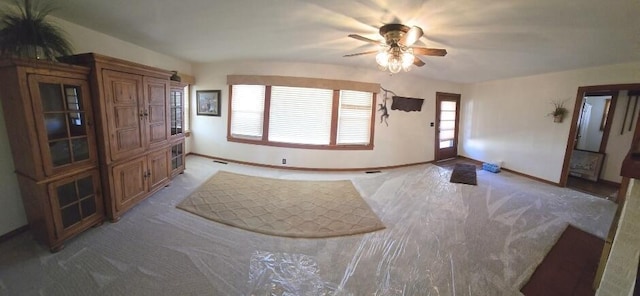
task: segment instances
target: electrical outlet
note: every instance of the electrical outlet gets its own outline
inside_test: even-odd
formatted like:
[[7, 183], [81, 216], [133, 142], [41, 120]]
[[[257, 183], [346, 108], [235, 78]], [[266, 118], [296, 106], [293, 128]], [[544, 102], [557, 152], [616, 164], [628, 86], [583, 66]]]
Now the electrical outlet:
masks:
[[284, 157], [282, 160], [282, 164], [286, 164], [286, 160]]

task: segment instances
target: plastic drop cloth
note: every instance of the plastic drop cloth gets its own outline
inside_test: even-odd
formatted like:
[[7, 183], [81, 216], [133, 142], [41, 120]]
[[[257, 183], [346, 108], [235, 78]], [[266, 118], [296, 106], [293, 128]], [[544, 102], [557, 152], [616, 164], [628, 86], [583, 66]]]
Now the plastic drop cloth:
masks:
[[[478, 186], [448, 183], [450, 172], [431, 164], [387, 171], [371, 175], [351, 173], [322, 174], [257, 168], [238, 165], [221, 165], [199, 157], [187, 157], [187, 171], [166, 188], [132, 209], [117, 223], [108, 223], [88, 231], [68, 242], [64, 250], [55, 254], [38, 245], [26, 234], [0, 245], [0, 295], [342, 295], [517, 295], [546, 253], [552, 246], [568, 223], [602, 237], [606, 234], [615, 210], [615, 203], [567, 189], [547, 185], [504, 172], [497, 174], [478, 170]], [[384, 230], [358, 235], [321, 239], [296, 239], [259, 234], [213, 222], [175, 208], [178, 203], [219, 169], [276, 178], [301, 179], [351, 179], [363, 197], [386, 226]]]

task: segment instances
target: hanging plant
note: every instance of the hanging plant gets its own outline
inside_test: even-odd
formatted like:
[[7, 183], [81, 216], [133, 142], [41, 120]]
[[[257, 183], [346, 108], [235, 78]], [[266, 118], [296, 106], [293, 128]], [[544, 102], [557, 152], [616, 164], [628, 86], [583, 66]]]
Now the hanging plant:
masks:
[[552, 112], [548, 114], [554, 117], [554, 122], [555, 122], [559, 123], [563, 121], [564, 117], [568, 114], [568, 110], [564, 106], [565, 101], [555, 101], [553, 102], [552, 102], [555, 108]]
[[56, 56], [68, 55], [72, 54], [72, 48], [70, 44], [67, 40], [63, 31], [56, 26], [46, 21], [45, 18], [48, 14], [55, 10], [49, 3], [45, 4], [36, 0], [14, 0], [17, 10], [0, 13], [0, 55], [4, 56], [28, 58], [55, 60]]

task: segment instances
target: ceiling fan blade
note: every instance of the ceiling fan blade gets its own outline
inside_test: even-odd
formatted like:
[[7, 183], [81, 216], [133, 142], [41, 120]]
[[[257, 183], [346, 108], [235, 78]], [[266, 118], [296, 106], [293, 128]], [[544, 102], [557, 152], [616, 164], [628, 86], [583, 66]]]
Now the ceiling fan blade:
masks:
[[445, 56], [447, 53], [446, 49], [425, 48], [423, 48], [425, 47], [412, 47], [413, 53], [418, 55], [437, 56]]
[[425, 63], [417, 57], [414, 56], [414, 60], [413, 64], [418, 67], [421, 67], [425, 65]]
[[409, 31], [405, 33], [400, 41], [400, 43], [405, 45], [406, 46], [410, 46], [414, 44], [419, 38], [423, 36], [423, 31], [420, 27], [414, 26], [409, 29]]
[[379, 51], [375, 50], [374, 51], [370, 51], [358, 53], [350, 54], [342, 56], [344, 57], [349, 57], [363, 55], [376, 53]]
[[371, 39], [355, 34], [351, 34], [347, 36], [358, 40], [367, 42], [370, 43], [379, 44], [382, 42], [375, 40]]

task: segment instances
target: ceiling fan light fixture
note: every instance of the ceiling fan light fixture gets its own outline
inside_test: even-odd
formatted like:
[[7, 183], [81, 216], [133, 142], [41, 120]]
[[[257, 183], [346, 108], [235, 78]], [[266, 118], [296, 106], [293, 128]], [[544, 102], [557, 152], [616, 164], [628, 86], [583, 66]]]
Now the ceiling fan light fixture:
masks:
[[398, 46], [389, 47], [383, 47], [380, 51], [376, 56], [376, 60], [378, 67], [381, 71], [388, 71], [394, 74], [399, 72], [403, 70], [406, 72], [411, 70], [411, 66], [414, 61], [414, 56], [410, 48], [406, 48], [404, 49]]
[[359, 53], [346, 55], [343, 57], [350, 57], [376, 53], [376, 61], [378, 68], [382, 71], [388, 71], [394, 74], [403, 70], [410, 71], [413, 65], [421, 67], [426, 64], [416, 55], [437, 56], [445, 56], [448, 52], [444, 49], [430, 48], [413, 45], [425, 34], [421, 28], [416, 26], [410, 27], [400, 24], [387, 24], [380, 27], [379, 33], [384, 39], [384, 41], [378, 41], [355, 34], [353, 34], [347, 36], [362, 41], [378, 45], [380, 49]]
[[389, 53], [384, 49], [382, 49], [376, 56], [376, 61], [381, 70], [385, 71], [389, 63]]
[[399, 58], [395, 57], [393, 57], [391, 58], [390, 59], [388, 68], [389, 72], [390, 72], [394, 74], [399, 73], [402, 69], [402, 62]]
[[408, 71], [410, 70], [415, 58], [412, 52], [408, 51], [404, 51], [402, 54], [402, 67], [404, 71]]

